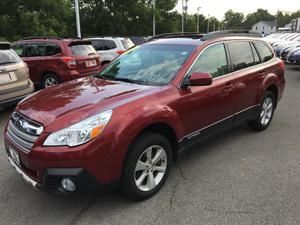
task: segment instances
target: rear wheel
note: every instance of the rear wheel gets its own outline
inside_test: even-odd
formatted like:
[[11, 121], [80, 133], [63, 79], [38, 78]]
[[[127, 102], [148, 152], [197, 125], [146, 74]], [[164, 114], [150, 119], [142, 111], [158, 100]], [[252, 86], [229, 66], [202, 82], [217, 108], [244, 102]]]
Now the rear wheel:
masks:
[[153, 133], [146, 133], [138, 137], [129, 150], [129, 155], [125, 163], [123, 175], [122, 182], [123, 189], [128, 196], [136, 200], [142, 200], [150, 197], [157, 193], [163, 185], [167, 178], [170, 170], [172, 159], [172, 155], [171, 146], [168, 140], [163, 136], [159, 134]]
[[41, 88], [46, 88], [59, 84], [60, 82], [59, 78], [54, 74], [50, 73], [48, 74], [46, 74], [43, 79], [42, 82], [41, 86], [43, 87]]
[[267, 128], [271, 123], [273, 116], [275, 108], [275, 100], [274, 95], [272, 92], [268, 91], [265, 93], [260, 106], [260, 110], [258, 115], [256, 119], [248, 122], [249, 127], [255, 130], [260, 131], [261, 131]]

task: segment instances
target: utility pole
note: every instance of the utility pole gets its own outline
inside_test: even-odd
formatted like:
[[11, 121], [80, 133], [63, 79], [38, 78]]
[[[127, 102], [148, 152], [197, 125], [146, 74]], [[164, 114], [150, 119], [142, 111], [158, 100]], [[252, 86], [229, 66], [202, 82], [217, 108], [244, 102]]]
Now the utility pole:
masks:
[[157, 35], [156, 34], [156, 11], [155, 13], [156, 7], [156, 0], [153, 0], [153, 36]]
[[210, 21], [210, 15], [208, 13], [208, 17], [207, 28], [207, 33], [209, 33], [209, 27], [210, 23], [209, 25]]
[[198, 7], [197, 10], [197, 29], [196, 30], [198, 34], [199, 32], [199, 16], [200, 18], [199, 12], [201, 8], [202, 7]]
[[79, 9], [79, 5], [78, 1], [80, 0], [75, 0], [75, 9], [76, 19], [77, 35], [78, 38], [81, 38], [81, 34], [80, 19]]

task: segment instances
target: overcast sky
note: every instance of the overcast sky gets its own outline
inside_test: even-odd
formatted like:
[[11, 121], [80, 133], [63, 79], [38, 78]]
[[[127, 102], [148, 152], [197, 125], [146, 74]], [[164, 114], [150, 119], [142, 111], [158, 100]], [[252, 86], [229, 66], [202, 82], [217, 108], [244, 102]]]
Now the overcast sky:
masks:
[[[197, 12], [197, 8], [200, 6], [202, 7], [200, 11], [201, 14], [214, 16], [219, 19], [223, 19], [224, 13], [229, 9], [246, 14], [254, 12], [259, 8], [267, 9], [271, 14], [276, 14], [277, 10], [286, 11], [297, 11], [300, 7], [300, 0], [242, 0], [188, 0], [188, 8], [189, 6], [188, 13], [192, 14]], [[182, 12], [181, 5], [182, 0], [179, 0], [176, 9], [177, 11]]]

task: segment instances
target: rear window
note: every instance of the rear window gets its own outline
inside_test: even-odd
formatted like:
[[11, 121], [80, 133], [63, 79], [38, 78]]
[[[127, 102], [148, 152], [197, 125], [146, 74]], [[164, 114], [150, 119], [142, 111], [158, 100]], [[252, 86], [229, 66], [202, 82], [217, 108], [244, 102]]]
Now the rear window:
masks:
[[70, 48], [73, 55], [82, 56], [87, 56], [93, 54], [97, 54], [93, 46], [92, 45], [82, 44], [77, 44], [75, 45], [71, 45]]
[[4, 65], [17, 63], [21, 61], [21, 60], [18, 55], [13, 51], [15, 50], [10, 49], [8, 50], [0, 50], [0, 65], [2, 66]]
[[117, 47], [117, 46], [114, 41], [110, 40], [106, 40], [102, 39], [104, 40], [92, 40], [92, 44], [97, 51], [103, 51], [107, 50], [116, 49]]
[[266, 45], [265, 43], [261, 42], [255, 42], [254, 44], [257, 50], [259, 55], [262, 62], [266, 62], [270, 60], [274, 57], [272, 52], [271, 51]]
[[128, 49], [134, 46], [134, 43], [129, 39], [124, 39], [122, 40], [121, 41], [121, 42], [124, 48], [127, 49]]

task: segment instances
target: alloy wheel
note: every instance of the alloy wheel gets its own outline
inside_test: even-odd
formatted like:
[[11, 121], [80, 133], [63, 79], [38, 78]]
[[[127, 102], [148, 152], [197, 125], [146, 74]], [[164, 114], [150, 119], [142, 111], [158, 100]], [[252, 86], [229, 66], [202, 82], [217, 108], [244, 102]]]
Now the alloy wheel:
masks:
[[150, 191], [154, 189], [162, 180], [166, 172], [167, 166], [167, 154], [165, 150], [165, 149], [160, 146], [156, 145], [155, 145], [146, 149], [141, 155], [136, 164], [134, 177], [137, 188], [141, 191]]
[[266, 125], [269, 123], [272, 117], [273, 113], [273, 102], [272, 98], [268, 97], [266, 99], [265, 97], [264, 103], [263, 101], [260, 117], [261, 124], [265, 126]]

